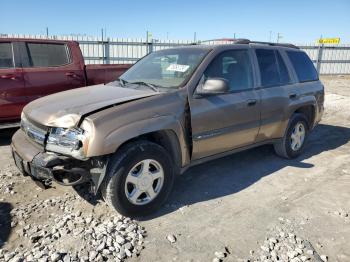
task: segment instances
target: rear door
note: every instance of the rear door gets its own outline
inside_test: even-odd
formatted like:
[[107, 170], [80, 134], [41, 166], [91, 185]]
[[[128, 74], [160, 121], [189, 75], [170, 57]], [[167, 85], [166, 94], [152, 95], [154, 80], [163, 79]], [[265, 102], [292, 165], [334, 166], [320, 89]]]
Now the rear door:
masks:
[[224, 51], [217, 55], [209, 65], [205, 71], [202, 78], [202, 82], [211, 78], [224, 78], [229, 82], [230, 88], [229, 93], [208, 96], [194, 97], [191, 102], [191, 114], [193, 145], [193, 159], [197, 159], [231, 150], [237, 148], [254, 143], [259, 130], [260, 118], [260, 106], [259, 93], [254, 87], [254, 81], [251, 55], [249, 49], [231, 49], [233, 50]]
[[265, 47], [267, 48], [256, 48], [255, 52], [257, 61], [258, 69], [260, 76], [261, 113], [261, 125], [257, 141], [263, 141], [269, 139], [279, 138], [283, 136], [285, 122], [289, 120], [285, 118], [287, 112], [288, 112], [290, 103], [299, 98], [299, 88], [293, 79], [292, 81], [292, 73], [287, 66], [284, 54], [278, 49]]
[[27, 97], [25, 96], [22, 69], [18, 67], [19, 63], [17, 48], [16, 43], [10, 42], [0, 42], [0, 121], [2, 122], [16, 120], [20, 118], [21, 111], [26, 103]]
[[80, 61], [76, 61], [72, 55], [69, 46], [65, 43], [55, 43], [25, 42], [21, 42], [21, 51], [23, 71], [25, 83], [25, 87], [27, 95], [31, 101], [43, 96], [79, 87], [84, 86], [85, 82], [84, 70], [81, 66]]

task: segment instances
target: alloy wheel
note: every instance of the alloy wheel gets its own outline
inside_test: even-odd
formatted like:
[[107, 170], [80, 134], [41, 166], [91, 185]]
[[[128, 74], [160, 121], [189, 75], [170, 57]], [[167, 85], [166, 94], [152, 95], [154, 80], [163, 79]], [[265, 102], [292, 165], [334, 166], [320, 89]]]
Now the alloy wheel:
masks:
[[304, 142], [306, 133], [304, 124], [300, 122], [298, 122], [294, 127], [292, 131], [290, 140], [291, 144], [291, 147], [293, 151], [298, 151], [302, 146]]
[[163, 186], [164, 178], [164, 171], [161, 165], [158, 161], [151, 159], [146, 159], [141, 161], [132, 167], [128, 174], [126, 178], [125, 187], [125, 193], [127, 198], [132, 204], [137, 205], [144, 205], [149, 203], [157, 197]]

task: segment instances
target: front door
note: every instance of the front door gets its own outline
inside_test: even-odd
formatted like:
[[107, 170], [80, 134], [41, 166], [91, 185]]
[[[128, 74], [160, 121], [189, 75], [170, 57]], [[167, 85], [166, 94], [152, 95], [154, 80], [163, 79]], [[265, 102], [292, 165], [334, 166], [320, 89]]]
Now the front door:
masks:
[[227, 80], [231, 90], [225, 94], [198, 97], [194, 97], [191, 102], [191, 113], [193, 146], [193, 159], [197, 159], [238, 148], [255, 142], [259, 129], [260, 123], [260, 100], [258, 91], [254, 89], [253, 72], [251, 58], [248, 49], [235, 49], [221, 52], [209, 65], [205, 71], [201, 82], [214, 78], [223, 78]]
[[15, 62], [15, 56], [16, 44], [9, 42], [0, 42], [0, 122], [4, 122], [8, 121], [19, 120], [21, 112], [26, 103], [27, 98], [26, 98], [24, 90], [24, 84], [22, 72], [22, 69], [17, 67], [17, 65]]

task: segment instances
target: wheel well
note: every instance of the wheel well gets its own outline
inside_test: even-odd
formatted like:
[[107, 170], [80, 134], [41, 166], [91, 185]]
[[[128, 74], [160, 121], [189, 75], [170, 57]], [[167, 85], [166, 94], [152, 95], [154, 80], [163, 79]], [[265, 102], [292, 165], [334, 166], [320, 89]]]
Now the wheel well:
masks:
[[309, 128], [312, 128], [315, 118], [315, 109], [313, 105], [306, 105], [308, 106], [304, 106], [297, 109], [294, 113], [299, 113], [305, 115], [308, 121]]
[[159, 131], [143, 134], [139, 136], [129, 140], [123, 143], [119, 148], [123, 147], [126, 144], [139, 140], [146, 140], [157, 144], [161, 146], [167, 150], [173, 159], [178, 172], [176, 173], [180, 173], [180, 171], [182, 164], [181, 150], [179, 142], [177, 136], [175, 132], [171, 130], [161, 130]]

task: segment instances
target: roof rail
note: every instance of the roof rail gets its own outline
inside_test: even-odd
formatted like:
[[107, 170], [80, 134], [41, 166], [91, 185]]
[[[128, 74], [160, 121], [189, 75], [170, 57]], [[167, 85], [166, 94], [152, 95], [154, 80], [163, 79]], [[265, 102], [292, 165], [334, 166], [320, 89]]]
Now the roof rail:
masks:
[[245, 39], [244, 38], [240, 39], [233, 39], [233, 42], [236, 44], [249, 44], [251, 41], [249, 39]]
[[271, 42], [255, 41], [250, 41], [252, 40], [242, 38], [242, 39], [227, 38], [223, 38], [221, 39], [215, 39], [200, 41], [199, 44], [212, 41], [222, 41], [231, 42], [235, 44], [260, 44], [272, 46], [276, 46], [287, 47], [297, 49], [299, 49], [300, 48], [292, 44], [286, 43], [275, 43]]
[[227, 38], [221, 38], [217, 39], [212, 39], [199, 41], [199, 43], [203, 43], [217, 41], [231, 42], [235, 43], [239, 42], [242, 43], [240, 42], [244, 43], [243, 42], [247, 44], [251, 40], [247, 39], [243, 39]]
[[275, 43], [269, 42], [253, 41], [249, 41], [249, 44], [263, 44], [272, 46], [276, 46], [287, 47], [297, 49], [298, 49], [300, 48], [292, 44], [286, 43]]

